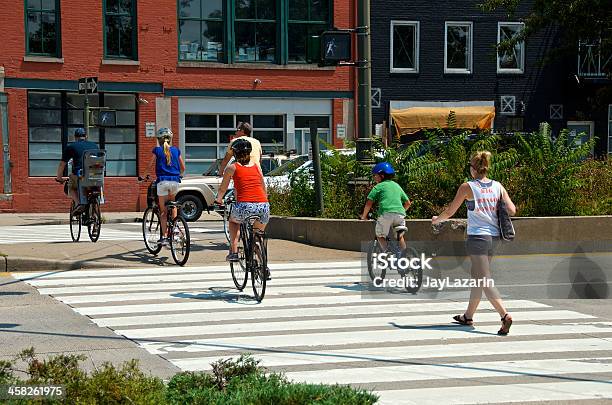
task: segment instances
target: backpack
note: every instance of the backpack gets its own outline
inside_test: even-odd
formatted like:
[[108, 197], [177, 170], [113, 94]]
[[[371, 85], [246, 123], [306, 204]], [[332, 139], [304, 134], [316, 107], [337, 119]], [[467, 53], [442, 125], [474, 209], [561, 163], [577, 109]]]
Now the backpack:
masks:
[[515, 237], [515, 230], [510, 217], [507, 210], [506, 204], [502, 198], [500, 198], [497, 205], [497, 210], [498, 222], [500, 233], [500, 238], [505, 241], [512, 241]]

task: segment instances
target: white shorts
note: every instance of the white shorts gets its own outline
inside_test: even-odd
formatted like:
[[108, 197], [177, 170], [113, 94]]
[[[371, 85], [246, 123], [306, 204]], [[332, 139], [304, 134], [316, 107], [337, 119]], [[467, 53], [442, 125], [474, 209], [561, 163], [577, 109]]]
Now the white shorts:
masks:
[[387, 237], [392, 227], [399, 226], [405, 226], [405, 217], [403, 214], [387, 212], [378, 218], [376, 222], [375, 231], [377, 237]]
[[166, 196], [170, 194], [174, 195], [178, 192], [179, 184], [178, 182], [174, 181], [160, 181], [157, 185], [157, 195], [160, 196]]

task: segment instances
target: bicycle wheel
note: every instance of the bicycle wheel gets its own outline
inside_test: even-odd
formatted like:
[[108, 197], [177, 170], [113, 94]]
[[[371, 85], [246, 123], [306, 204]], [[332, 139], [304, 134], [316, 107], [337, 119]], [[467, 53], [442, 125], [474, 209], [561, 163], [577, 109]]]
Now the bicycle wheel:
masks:
[[78, 242], [80, 238], [81, 230], [81, 214], [73, 215], [76, 206], [73, 200], [71, 204], [69, 216], [70, 216], [70, 227], [71, 237], [73, 242]]
[[376, 278], [384, 279], [386, 275], [386, 269], [382, 269], [374, 268], [375, 255], [382, 253], [382, 249], [378, 240], [373, 240], [370, 245], [367, 255], [367, 266], [369, 275], [372, 281]]
[[229, 203], [226, 207], [225, 211], [223, 213], [223, 224], [224, 232], [227, 242], [230, 243], [229, 223], [229, 219], [231, 214], [231, 211], [233, 207], [233, 203]]
[[156, 209], [150, 207], [145, 210], [143, 216], [142, 229], [145, 246], [150, 253], [155, 254], [159, 253], [162, 247], [162, 245], [158, 242], [161, 237], [161, 227], [159, 213]]
[[171, 230], [170, 245], [172, 256], [176, 264], [180, 266], [184, 266], [189, 258], [190, 250], [190, 237], [188, 225], [182, 216], [178, 215], [175, 219]]
[[246, 264], [245, 251], [243, 246], [239, 246], [238, 249], [239, 262], [230, 262], [230, 265], [233, 282], [238, 290], [241, 291], [245, 288], [248, 280], [248, 273]]
[[[405, 287], [406, 291], [410, 293], [415, 294], [418, 292], [422, 285], [423, 279], [423, 274], [422, 269], [410, 269], [403, 274], [403, 276], [406, 282]], [[420, 256], [418, 252], [412, 247], [408, 246], [405, 253], [405, 257], [409, 259]]]
[[90, 202], [88, 208], [89, 216], [87, 224], [88, 229], [88, 233], [91, 241], [95, 243], [99, 239], [101, 227], [101, 221], [100, 206], [97, 198]]
[[262, 301], [264, 297], [266, 289], [267, 271], [267, 261], [266, 252], [262, 241], [259, 237], [255, 237], [253, 244], [253, 253], [251, 262], [252, 284], [255, 297], [258, 302]]

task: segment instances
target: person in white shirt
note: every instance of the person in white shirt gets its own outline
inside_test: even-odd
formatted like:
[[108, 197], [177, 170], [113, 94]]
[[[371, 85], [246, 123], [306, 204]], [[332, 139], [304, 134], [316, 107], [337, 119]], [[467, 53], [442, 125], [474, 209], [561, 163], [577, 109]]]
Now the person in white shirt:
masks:
[[[468, 211], [468, 219], [466, 249], [471, 261], [471, 275], [474, 280], [492, 280], [490, 269], [491, 260], [500, 234], [497, 215], [497, 204], [499, 200], [503, 199], [510, 215], [516, 215], [516, 208], [505, 189], [499, 182], [489, 179], [487, 175], [491, 166], [491, 153], [487, 151], [475, 152], [470, 161], [470, 173], [473, 180], [464, 183], [460, 186], [454, 199], [446, 209], [438, 216], [432, 217], [432, 224], [436, 225], [452, 217], [465, 200]], [[483, 291], [495, 309], [501, 317], [502, 326], [498, 332], [499, 335], [507, 335], [512, 324], [512, 317], [507, 313], [497, 289], [493, 286], [487, 286], [487, 282], [472, 288], [468, 307], [463, 315], [456, 315], [453, 319], [457, 322], [464, 325], [473, 325], [473, 316], [476, 311], [481, 299]]]

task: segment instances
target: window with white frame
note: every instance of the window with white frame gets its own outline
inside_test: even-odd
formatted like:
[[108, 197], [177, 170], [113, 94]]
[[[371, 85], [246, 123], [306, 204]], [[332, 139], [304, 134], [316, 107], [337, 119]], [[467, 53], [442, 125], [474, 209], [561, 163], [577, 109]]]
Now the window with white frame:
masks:
[[[505, 50], [498, 50], [497, 55], [497, 73], [515, 73], [519, 74], [524, 72], [525, 46], [524, 41], [519, 41], [511, 49]], [[512, 22], [498, 22], [498, 36], [497, 41], [498, 45], [503, 42], [511, 40], [519, 36], [524, 28], [524, 23]]]
[[445, 47], [444, 51], [445, 61], [444, 68], [446, 73], [453, 73], [468, 74], [472, 73], [472, 61], [473, 57], [472, 38], [473, 26], [472, 22], [459, 22], [447, 21], [445, 24]]
[[391, 40], [390, 53], [390, 71], [393, 73], [418, 73], [419, 69], [419, 22], [415, 21], [398, 21], [392, 20], [390, 36]]
[[207, 171], [216, 160], [224, 157], [231, 138], [235, 133], [238, 122], [250, 122], [253, 128], [252, 136], [260, 141], [263, 151], [279, 153], [285, 150], [285, 115], [265, 115], [203, 114], [185, 114], [185, 136], [184, 140], [186, 169], [186, 174], [201, 174]]

